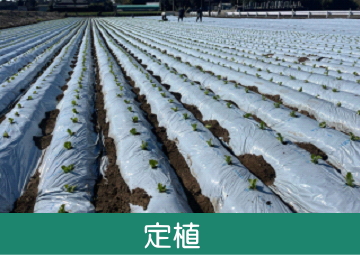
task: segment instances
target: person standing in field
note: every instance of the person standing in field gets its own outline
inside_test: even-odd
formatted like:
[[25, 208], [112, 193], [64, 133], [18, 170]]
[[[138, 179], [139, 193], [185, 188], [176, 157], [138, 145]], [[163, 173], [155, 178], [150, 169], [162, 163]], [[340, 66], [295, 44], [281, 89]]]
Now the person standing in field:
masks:
[[178, 19], [178, 23], [180, 19], [183, 21], [185, 11], [182, 7], [179, 11]]
[[200, 18], [200, 22], [202, 22], [202, 14], [203, 16], [202, 12], [202, 8], [201, 7], [197, 10], [197, 14], [196, 23]]

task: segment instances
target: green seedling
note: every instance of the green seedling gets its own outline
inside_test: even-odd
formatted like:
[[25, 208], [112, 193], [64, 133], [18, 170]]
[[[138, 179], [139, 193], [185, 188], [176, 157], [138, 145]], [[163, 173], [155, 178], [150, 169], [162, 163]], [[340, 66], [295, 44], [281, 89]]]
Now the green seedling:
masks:
[[318, 160], [321, 159], [322, 159], [322, 157], [317, 155], [311, 154], [311, 162], [315, 164], [318, 164]]
[[232, 104], [229, 102], [225, 105], [227, 105], [227, 108], [231, 108]]
[[349, 134], [350, 135], [350, 139], [353, 141], [359, 141], [360, 139], [360, 137], [359, 136], [355, 136], [351, 131]]
[[127, 108], [131, 113], [132, 111], [132, 107], [127, 107]]
[[158, 91], [161, 92], [162, 90], [162, 88], [160, 87], [158, 87]]
[[264, 130], [266, 127], [265, 123], [264, 123], [262, 120], [258, 126], [260, 129]]
[[122, 98], [123, 94], [121, 93], [122, 94], [117, 94], [117, 98], [118, 97]]
[[36, 86], [36, 89], [41, 89], [41, 87], [40, 86]]
[[5, 138], [9, 138], [9, 136], [8, 132], [5, 131], [3, 134], [4, 139]]
[[156, 84], [152, 84], [151, 83], [152, 87], [156, 87]]
[[250, 113], [246, 113], [242, 116], [245, 118], [249, 118], [253, 115]]
[[248, 179], [249, 185], [249, 189], [252, 190], [256, 190], [257, 189], [256, 182], [257, 184], [257, 179]]
[[249, 88], [245, 87], [245, 89], [244, 87], [245, 93], [249, 93]]
[[206, 89], [204, 92], [205, 95], [208, 95], [209, 93], [208, 89], [207, 91]]
[[355, 186], [353, 177], [352, 173], [348, 172], [346, 175], [345, 179], [346, 181], [346, 185], [351, 186], [349, 187], [353, 187]]
[[337, 107], [341, 107], [342, 103], [341, 105], [341, 102], [339, 102], [335, 105], [337, 105]]
[[133, 135], [137, 135], [138, 133], [136, 129], [134, 128], [133, 127], [130, 131], [131, 134]]
[[8, 118], [8, 120], [10, 124], [14, 124], [15, 122], [13, 118]]
[[78, 118], [69, 118], [71, 119], [73, 123], [78, 123]]
[[74, 165], [72, 163], [71, 165], [65, 166], [66, 165], [61, 166], [62, 169], [64, 173], [68, 173], [72, 171], [74, 169]]
[[133, 116], [132, 119], [133, 122], [136, 123], [137, 123], [139, 119], [138, 116]]
[[69, 150], [72, 149], [72, 143], [69, 141], [64, 142], [64, 145], [63, 145], [65, 149]]
[[125, 86], [121, 86], [119, 87], [120, 91], [123, 91], [124, 87]]
[[142, 141], [142, 142], [141, 146], [140, 146], [142, 150], [147, 150], [148, 144], [146, 141]]
[[291, 76], [290, 74], [290, 79], [292, 80], [296, 80], [296, 77], [295, 76]]
[[193, 131], [196, 131], [197, 129], [197, 125], [198, 124], [195, 123], [191, 124], [191, 125], [193, 129]]
[[185, 114], [184, 112], [183, 117], [185, 120], [189, 118], [188, 114], [186, 112]]
[[231, 157], [232, 156], [225, 155], [225, 160], [228, 165], [231, 165], [232, 164]]
[[18, 112], [15, 112], [15, 116], [19, 117], [20, 116]]
[[219, 95], [215, 95], [214, 94], [213, 99], [218, 101], [220, 98], [220, 96]]
[[130, 100], [125, 100], [123, 101], [127, 104], [130, 104]]
[[298, 117], [297, 116], [295, 112], [296, 111], [291, 111], [289, 115], [294, 118]]
[[175, 101], [173, 99], [169, 99], [168, 101], [169, 103], [173, 103]]
[[266, 98], [263, 94], [262, 96], [262, 100], [265, 101], [266, 99]]
[[212, 142], [212, 139], [208, 140], [205, 142], [207, 143], [209, 147], [213, 147], [214, 146]]
[[71, 186], [67, 184], [63, 186], [65, 187], [64, 188], [67, 192], [71, 193], [75, 193], [74, 192], [77, 186], [76, 185], [72, 186]]
[[358, 110], [356, 114], [359, 115], [360, 115], [360, 110]]
[[79, 113], [74, 107], [72, 110], [73, 113], [78, 114]]
[[80, 98], [79, 94], [75, 95], [75, 98], [79, 100]]
[[27, 100], [32, 100], [33, 99], [32, 96], [28, 96]]
[[149, 161], [149, 165], [150, 165], [152, 169], [154, 169], [158, 167], [158, 161], [156, 160], [150, 159]]
[[170, 108], [175, 112], [179, 111], [178, 110], [178, 108], [176, 107], [174, 108]]
[[166, 98], [166, 93], [162, 92], [164, 93], [161, 93], [161, 96], [164, 98]]
[[213, 125], [207, 124], [206, 123], [205, 128], [209, 129], [213, 127], [211, 126]]
[[69, 129], [67, 129], [67, 131], [69, 135], [70, 136], [72, 136], [76, 133], [74, 132]]
[[160, 183], [158, 183], [158, 187], [157, 188], [160, 194], [161, 193], [165, 193], [167, 191], [166, 186], [167, 185], [163, 185]]
[[322, 87], [325, 91], [327, 88], [327, 86], [326, 85], [322, 85]]
[[319, 122], [319, 127], [322, 128], [326, 128], [326, 122], [321, 122], [320, 124]]
[[62, 204], [59, 209], [58, 212], [59, 213], [68, 213], [65, 209], [65, 204]]
[[301, 92], [302, 92], [302, 87], [300, 87], [298, 91]]
[[275, 108], [280, 108], [281, 103], [275, 102], [274, 105]]
[[17, 104], [18, 108], [22, 108], [22, 106], [19, 102], [19, 104]]
[[71, 103], [74, 107], [75, 106], [77, 105], [77, 102], [74, 100], [72, 100]]
[[281, 134], [282, 133], [277, 133], [277, 137], [276, 138], [283, 144], [284, 144], [284, 140], [282, 139], [284, 139]]

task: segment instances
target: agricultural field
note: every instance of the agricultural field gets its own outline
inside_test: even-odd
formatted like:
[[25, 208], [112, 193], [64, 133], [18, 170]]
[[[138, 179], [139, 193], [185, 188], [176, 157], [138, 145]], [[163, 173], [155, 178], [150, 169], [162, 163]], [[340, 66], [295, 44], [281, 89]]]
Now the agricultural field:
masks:
[[306, 213], [360, 213], [360, 31], [354, 29], [360, 22], [356, 20], [309, 20], [205, 19], [195, 24], [195, 18], [185, 18], [183, 23], [170, 16], [170, 22], [159, 22], [159, 17], [127, 18], [72, 18], [43, 22], [29, 26], [0, 30], [0, 212], [71, 213]]

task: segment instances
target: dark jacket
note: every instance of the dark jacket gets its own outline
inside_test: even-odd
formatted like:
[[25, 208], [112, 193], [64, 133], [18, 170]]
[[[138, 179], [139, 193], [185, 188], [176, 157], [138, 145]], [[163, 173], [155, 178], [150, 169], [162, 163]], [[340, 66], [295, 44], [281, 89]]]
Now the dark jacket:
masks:
[[200, 7], [197, 11], [197, 16], [202, 17], [203, 13], [202, 15], [202, 10]]
[[184, 17], [185, 10], [184, 9], [180, 9], [179, 12], [179, 17]]

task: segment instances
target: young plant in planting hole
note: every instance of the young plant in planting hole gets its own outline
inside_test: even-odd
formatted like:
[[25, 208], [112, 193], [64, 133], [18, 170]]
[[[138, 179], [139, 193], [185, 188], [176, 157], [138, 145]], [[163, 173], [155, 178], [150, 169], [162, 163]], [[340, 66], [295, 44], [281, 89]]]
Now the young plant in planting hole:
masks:
[[73, 144], [69, 141], [64, 142], [64, 145], [63, 145], [65, 149], [69, 150], [73, 148], [72, 145]]
[[260, 129], [265, 130], [266, 126], [264, 122], [262, 120], [258, 126]]
[[281, 134], [282, 133], [277, 133], [277, 137], [276, 138], [283, 144], [284, 144], [284, 140], [282, 139], [284, 139]]
[[132, 111], [132, 107], [127, 107], [127, 108], [131, 113]]
[[167, 185], [163, 185], [160, 183], [158, 183], [158, 187], [157, 188], [160, 194], [161, 193], [165, 193], [167, 191], [166, 186]]
[[184, 112], [183, 117], [185, 120], [189, 118], [188, 114], [186, 112], [185, 114]]
[[133, 116], [132, 119], [133, 122], [136, 123], [140, 120], [139, 119], [138, 116]]
[[205, 95], [208, 95], [209, 93], [208, 89], [207, 91], [206, 89], [204, 92]]
[[209, 147], [213, 147], [214, 146], [212, 142], [212, 139], [208, 140], [205, 142], [207, 143]]
[[220, 96], [219, 95], [215, 95], [214, 94], [213, 99], [218, 101], [220, 98]]
[[207, 124], [206, 123], [205, 128], [209, 129], [213, 127], [211, 126], [213, 125]]
[[348, 172], [346, 175], [345, 179], [346, 181], [346, 185], [352, 187], [354, 187], [355, 186], [353, 177], [352, 173]]
[[17, 104], [18, 108], [22, 108], [22, 106], [19, 102], [19, 104]]
[[249, 88], [245, 87], [245, 89], [244, 87], [245, 93], [249, 93]]
[[252, 190], [256, 190], [257, 189], [256, 182], [257, 184], [257, 179], [248, 179], [249, 185], [249, 189]]
[[117, 98], [118, 97], [122, 98], [123, 96], [122, 92], [121, 94], [117, 94]]
[[341, 107], [342, 103], [341, 105], [341, 102], [339, 102], [335, 105], [337, 105], [337, 107]]
[[291, 111], [289, 115], [294, 118], [298, 117], [297, 116], [295, 111]]
[[315, 164], [318, 164], [318, 160], [321, 159], [322, 159], [322, 157], [317, 155], [311, 154], [311, 162]]
[[125, 100], [123, 101], [127, 104], [130, 104], [130, 100]]
[[62, 204], [59, 209], [58, 212], [59, 213], [68, 213], [65, 209], [65, 204]]
[[13, 118], [8, 118], [8, 120], [10, 124], [14, 124], [15, 122]]
[[327, 86], [326, 85], [322, 85], [322, 87], [325, 91], [327, 88]]
[[275, 108], [280, 108], [281, 103], [275, 102], [274, 105]]
[[78, 114], [79, 113], [74, 107], [72, 110], [73, 113]]
[[225, 160], [228, 165], [231, 165], [232, 163], [231, 156], [225, 155]]
[[300, 87], [298, 91], [301, 92], [302, 92], [302, 87]]
[[320, 124], [319, 122], [319, 127], [322, 128], [326, 128], [326, 122], [321, 122]]
[[168, 101], [169, 103], [173, 103], [175, 101], [173, 99], [169, 99]]
[[166, 98], [166, 93], [162, 92], [164, 93], [161, 93], [161, 96], [164, 98]]
[[32, 100], [33, 99], [32, 96], [28, 96], [27, 100]]
[[36, 86], [36, 89], [41, 89], [41, 87], [40, 86]]
[[226, 106], [227, 104], [227, 108], [231, 108], [232, 104], [229, 102], [227, 102]]
[[72, 186], [67, 184], [63, 186], [65, 187], [63, 188], [67, 191], [65, 192], [73, 193], [75, 190], [77, 186], [76, 185]]
[[176, 107], [172, 108], [171, 109], [175, 112], [179, 111], [178, 110], [178, 108]]
[[68, 173], [72, 171], [74, 169], [74, 165], [72, 163], [71, 165], [65, 166], [66, 165], [61, 166], [62, 169], [64, 173]]
[[20, 116], [18, 112], [15, 112], [15, 116], [19, 117]]
[[250, 113], [246, 113], [242, 116], [245, 118], [249, 118], [253, 115]]
[[69, 129], [67, 129], [67, 131], [69, 135], [70, 136], [72, 136], [76, 133], [74, 132]]
[[140, 146], [142, 150], [147, 150], [148, 144], [146, 141], [142, 141], [142, 142], [141, 146]]
[[10, 137], [8, 133], [8, 132], [5, 131], [3, 134], [4, 139], [5, 138], [9, 138]]
[[263, 94], [262, 96], [262, 100], [265, 101], [266, 101], [266, 98]]
[[150, 165], [152, 169], [154, 169], [158, 167], [158, 161], [153, 159], [150, 159], [149, 161], [149, 165]]
[[133, 127], [130, 131], [131, 134], [133, 135], [137, 135], [138, 133], [136, 129], [134, 128]]
[[74, 107], [75, 106], [77, 105], [77, 102], [74, 100], [72, 100], [71, 103]]
[[162, 90], [162, 88], [160, 87], [158, 87], [158, 91], [161, 92]]
[[353, 141], [359, 141], [360, 139], [360, 137], [359, 136], [355, 136], [351, 131], [349, 134], [350, 135], [350, 139]]
[[78, 118], [70, 118], [73, 123], [78, 123]]

